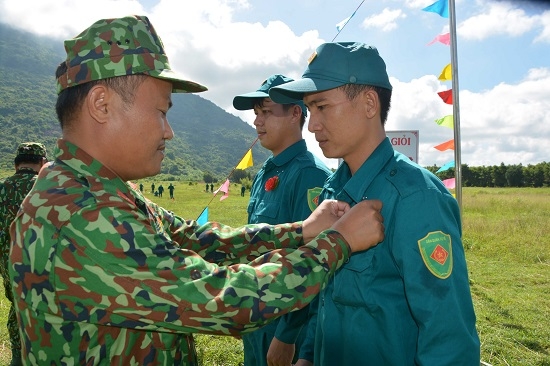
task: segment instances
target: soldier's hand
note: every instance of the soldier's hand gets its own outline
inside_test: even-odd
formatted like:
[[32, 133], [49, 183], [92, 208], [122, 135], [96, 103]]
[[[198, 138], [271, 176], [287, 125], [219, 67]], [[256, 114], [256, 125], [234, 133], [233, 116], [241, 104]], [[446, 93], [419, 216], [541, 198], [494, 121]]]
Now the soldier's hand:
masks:
[[320, 232], [329, 228], [350, 209], [350, 206], [345, 202], [334, 200], [324, 200], [310, 215], [303, 223], [303, 238], [305, 243], [307, 243], [317, 236]]
[[267, 354], [267, 366], [287, 366], [291, 365], [292, 361], [295, 351], [295, 344], [288, 344], [283, 342], [279, 340], [274, 336], [269, 347]]
[[351, 247], [352, 252], [362, 251], [376, 245], [384, 239], [384, 231], [383, 218], [380, 212], [382, 208], [382, 202], [378, 200], [366, 200], [360, 202], [346, 212], [346, 213], [331, 227], [342, 234]]

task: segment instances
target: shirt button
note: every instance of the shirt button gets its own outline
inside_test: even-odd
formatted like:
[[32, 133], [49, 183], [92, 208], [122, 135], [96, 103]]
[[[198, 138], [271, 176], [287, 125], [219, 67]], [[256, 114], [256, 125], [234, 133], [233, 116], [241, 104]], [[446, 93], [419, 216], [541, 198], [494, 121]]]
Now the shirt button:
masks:
[[200, 271], [196, 269], [195, 269], [191, 271], [190, 276], [192, 280], [197, 280], [201, 278], [202, 277]]
[[392, 176], [392, 177], [396, 175], [397, 171], [394, 169], [390, 171], [390, 176]]

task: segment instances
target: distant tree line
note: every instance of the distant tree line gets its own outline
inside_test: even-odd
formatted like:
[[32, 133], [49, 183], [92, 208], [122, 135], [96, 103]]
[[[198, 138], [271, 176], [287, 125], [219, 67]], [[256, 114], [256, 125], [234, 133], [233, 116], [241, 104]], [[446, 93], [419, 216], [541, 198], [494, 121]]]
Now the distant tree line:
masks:
[[[462, 164], [462, 186], [467, 187], [550, 187], [550, 163], [546, 162], [538, 163], [540, 164], [523, 166], [522, 164], [514, 165], [504, 165], [504, 163], [492, 166], [470, 167], [466, 164]], [[455, 177], [455, 169], [453, 168], [436, 174], [440, 167], [434, 166], [425, 167], [437, 175], [442, 180]]]

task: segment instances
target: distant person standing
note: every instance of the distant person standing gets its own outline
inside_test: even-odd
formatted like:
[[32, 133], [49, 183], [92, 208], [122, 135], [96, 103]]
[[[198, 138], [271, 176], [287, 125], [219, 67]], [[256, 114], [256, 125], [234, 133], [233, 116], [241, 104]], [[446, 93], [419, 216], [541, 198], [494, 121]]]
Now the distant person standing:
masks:
[[210, 191], [213, 193], [215, 191], [213, 190], [214, 186], [212, 182], [210, 185]]
[[164, 186], [163, 188], [162, 184], [160, 184], [157, 189], [158, 191], [158, 196], [161, 197], [162, 197], [164, 190]]
[[43, 144], [35, 142], [26, 142], [20, 144], [16, 151], [16, 156], [14, 160], [15, 168], [15, 174], [7, 178], [0, 185], [0, 246], [1, 254], [0, 269], [3, 279], [6, 298], [10, 301], [7, 325], [12, 352], [12, 359], [10, 365], [22, 365], [21, 356], [21, 344], [18, 325], [13, 302], [12, 288], [8, 268], [8, 263], [10, 247], [10, 237], [9, 228], [19, 209], [21, 203], [34, 184], [38, 173], [41, 168], [47, 161], [46, 150]]
[[[238, 110], [253, 110], [256, 116], [254, 123], [261, 145], [272, 152], [272, 156], [266, 160], [253, 181], [248, 209], [248, 224], [265, 223], [275, 224], [290, 221], [302, 220], [308, 217], [317, 205], [319, 194], [324, 183], [331, 171], [307, 149], [302, 133], [307, 111], [302, 101], [297, 101], [287, 104], [277, 104], [270, 99], [268, 93], [272, 87], [284, 84], [294, 80], [285, 76], [278, 74], [269, 76], [255, 92], [236, 96], [233, 101], [233, 106]], [[288, 314], [260, 329], [251, 333], [243, 335], [245, 366], [289, 365], [296, 362], [300, 345], [306, 334], [300, 331], [308, 319], [308, 307], [299, 311]], [[244, 196], [244, 184], [240, 194]]]
[[151, 193], [153, 193], [154, 195], [155, 191], [155, 184], [154, 181], [151, 185]]
[[209, 190], [209, 185], [210, 184], [206, 183], [206, 192], [210, 191]]
[[241, 196], [244, 197], [245, 195], [246, 188], [243, 184], [241, 187]]
[[139, 189], [142, 194], [143, 192], [144, 186], [141, 182], [139, 185]]
[[174, 198], [174, 191], [175, 187], [174, 187], [171, 182], [168, 187], [170, 198], [171, 199], [173, 200]]

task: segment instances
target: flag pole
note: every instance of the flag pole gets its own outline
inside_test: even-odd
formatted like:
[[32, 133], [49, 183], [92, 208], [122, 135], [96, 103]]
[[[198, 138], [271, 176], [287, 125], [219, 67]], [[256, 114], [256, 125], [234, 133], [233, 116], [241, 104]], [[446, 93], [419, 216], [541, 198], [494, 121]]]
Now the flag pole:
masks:
[[[216, 197], [219, 190], [211, 197], [211, 198], [207, 205], [205, 207], [201, 212], [199, 216], [197, 217], [200, 217], [204, 211], [211, 203], [215, 197]], [[249, 150], [251, 150], [258, 140], [259, 138], [258, 136], [251, 145], [246, 151], [239, 162], [241, 161]], [[231, 171], [228, 175], [226, 179], [226, 181], [230, 178], [234, 171], [235, 171], [237, 164]]]
[[454, 0], [449, 0], [449, 10], [451, 57], [452, 83], [453, 107], [454, 135], [454, 139], [455, 147], [454, 151], [455, 161], [455, 188], [456, 198], [459, 206], [461, 217], [462, 215], [462, 178], [461, 155], [460, 119], [459, 96], [458, 62], [457, 51], [456, 23], [455, 2]]
[[[259, 137], [257, 137], [249, 148], [249, 149], [245, 151], [245, 152], [239, 161], [239, 162], [242, 161], [248, 152], [250, 150], [251, 150], [256, 143], [258, 141]], [[230, 173], [228, 175], [226, 179], [226, 180], [230, 178], [233, 173], [236, 169], [236, 168], [239, 163], [238, 164], [234, 166]]]

